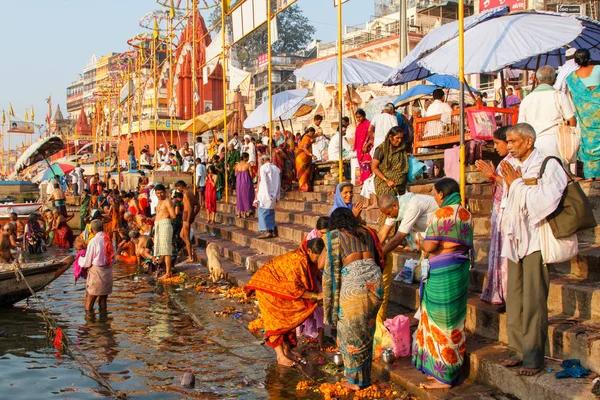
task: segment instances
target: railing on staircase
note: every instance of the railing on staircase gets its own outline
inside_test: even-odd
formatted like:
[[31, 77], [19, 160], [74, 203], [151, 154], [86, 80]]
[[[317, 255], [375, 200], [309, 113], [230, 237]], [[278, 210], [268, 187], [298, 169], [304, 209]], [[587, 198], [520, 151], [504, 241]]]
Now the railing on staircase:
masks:
[[[450, 115], [449, 119], [442, 114], [428, 117], [418, 118], [414, 119], [414, 152], [417, 153], [417, 149], [460, 143], [460, 110], [455, 110]], [[482, 106], [474, 106], [465, 109], [465, 121], [470, 110], [486, 111], [494, 113], [497, 127], [517, 124], [518, 115], [518, 111], [514, 109], [501, 108]], [[471, 140], [469, 126], [466, 125], [465, 140]]]

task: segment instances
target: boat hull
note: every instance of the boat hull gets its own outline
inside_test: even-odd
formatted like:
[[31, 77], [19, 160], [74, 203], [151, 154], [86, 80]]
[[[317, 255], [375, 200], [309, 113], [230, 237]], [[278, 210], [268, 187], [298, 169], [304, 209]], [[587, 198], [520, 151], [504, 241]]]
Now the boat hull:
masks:
[[[38, 292], [63, 274], [72, 264], [74, 260], [74, 256], [68, 256], [61, 260], [55, 260], [43, 263], [36, 263], [24, 264], [21, 268], [27, 282], [35, 292]], [[0, 271], [0, 307], [6, 307], [14, 304], [31, 296], [31, 292], [23, 280], [17, 280], [17, 274], [7, 266]]]
[[4, 204], [0, 205], [0, 214], [9, 214], [13, 212], [19, 215], [28, 215], [38, 211], [42, 207], [43, 203], [20, 203], [22, 204], [16, 203], [18, 204]]

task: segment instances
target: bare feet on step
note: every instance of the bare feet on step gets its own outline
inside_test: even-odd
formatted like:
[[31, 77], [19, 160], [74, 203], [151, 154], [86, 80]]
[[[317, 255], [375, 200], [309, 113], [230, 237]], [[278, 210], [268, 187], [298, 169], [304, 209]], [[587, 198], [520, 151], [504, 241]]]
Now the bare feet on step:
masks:
[[517, 375], [520, 376], [533, 376], [538, 374], [543, 368], [544, 367], [540, 367], [538, 368], [521, 368], [517, 371]]
[[347, 381], [342, 382], [341, 384], [342, 386], [347, 388], [353, 391], [359, 391], [360, 389], [360, 387], [358, 385], [350, 383], [350, 382], [346, 380]]

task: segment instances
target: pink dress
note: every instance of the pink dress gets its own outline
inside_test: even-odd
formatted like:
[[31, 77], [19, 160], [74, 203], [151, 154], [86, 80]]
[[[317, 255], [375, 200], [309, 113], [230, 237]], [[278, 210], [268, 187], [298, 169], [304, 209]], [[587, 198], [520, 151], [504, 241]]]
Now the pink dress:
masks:
[[372, 159], [368, 151], [363, 153], [363, 147], [368, 138], [369, 134], [368, 133], [370, 125], [369, 121], [365, 119], [361, 123], [357, 125], [355, 133], [355, 139], [354, 146], [353, 150], [356, 151], [358, 161], [360, 169], [360, 179], [361, 183], [370, 177], [371, 173], [371, 167], [370, 167]]
[[[503, 193], [503, 187], [498, 185], [494, 185], [493, 190], [493, 206], [491, 218], [491, 231], [490, 248], [488, 256], [488, 267], [487, 280], [480, 299], [484, 302], [491, 304], [498, 305], [504, 304], [506, 300], [508, 272], [507, 271], [507, 258], [501, 257], [502, 241], [500, 206]], [[502, 161], [508, 161], [514, 157], [510, 153]], [[496, 170], [496, 174], [500, 175], [499, 165]]]

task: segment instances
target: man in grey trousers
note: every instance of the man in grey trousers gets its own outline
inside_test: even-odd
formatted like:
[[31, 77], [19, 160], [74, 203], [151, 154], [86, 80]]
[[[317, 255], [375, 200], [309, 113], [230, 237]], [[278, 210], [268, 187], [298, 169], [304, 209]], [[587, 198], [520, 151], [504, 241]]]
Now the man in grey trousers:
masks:
[[544, 366], [545, 345], [547, 340], [548, 320], [547, 300], [549, 287], [548, 271], [541, 254], [540, 228], [546, 217], [556, 210], [568, 181], [567, 175], [558, 160], [549, 160], [542, 177], [538, 179], [545, 156], [541, 151], [535, 148], [536, 133], [532, 126], [526, 123], [520, 123], [510, 128], [507, 134], [508, 149], [514, 158], [501, 163], [500, 171], [504, 179], [502, 226], [503, 240], [502, 255], [508, 259], [508, 293], [506, 303], [507, 329], [510, 352], [509, 358], [502, 363], [507, 367], [521, 366], [518, 375], [531, 376], [537, 374]]

